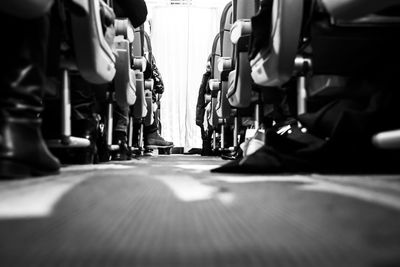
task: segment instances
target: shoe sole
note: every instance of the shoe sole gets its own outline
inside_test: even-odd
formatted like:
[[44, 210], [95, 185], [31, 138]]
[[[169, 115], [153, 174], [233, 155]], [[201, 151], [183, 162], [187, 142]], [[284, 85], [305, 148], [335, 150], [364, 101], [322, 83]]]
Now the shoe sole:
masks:
[[152, 145], [148, 145], [150, 146], [145, 146], [145, 148], [151, 149], [166, 148], [172, 148], [173, 146], [174, 145], [166, 146], [162, 146]]

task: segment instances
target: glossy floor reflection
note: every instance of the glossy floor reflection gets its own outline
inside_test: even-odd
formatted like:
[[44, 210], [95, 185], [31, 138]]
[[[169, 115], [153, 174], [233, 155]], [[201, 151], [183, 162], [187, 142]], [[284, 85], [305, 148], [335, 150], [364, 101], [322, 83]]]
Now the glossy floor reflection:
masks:
[[203, 266], [400, 266], [400, 175], [380, 176], [269, 175], [227, 175], [210, 173], [209, 169], [224, 163], [221, 159], [188, 155], [171, 155], [150, 157], [120, 163], [116, 162], [99, 165], [71, 166], [63, 168], [62, 175], [16, 181], [0, 181], [0, 266]]

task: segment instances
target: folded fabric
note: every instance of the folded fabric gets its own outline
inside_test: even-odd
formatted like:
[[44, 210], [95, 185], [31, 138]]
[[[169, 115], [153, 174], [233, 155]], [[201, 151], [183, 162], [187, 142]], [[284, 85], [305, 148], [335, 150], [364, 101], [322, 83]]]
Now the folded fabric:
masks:
[[253, 153], [243, 158], [228, 163], [222, 166], [212, 170], [212, 172], [237, 173], [276, 173], [311, 172], [320, 169], [323, 165], [319, 157], [314, 157], [315, 153], [310, 153], [310, 150], [315, 151], [320, 150], [322, 153], [325, 142], [306, 133], [298, 133], [289, 137], [280, 135], [271, 129], [266, 132], [266, 144]]
[[355, 151], [349, 150], [337, 143], [330, 140], [324, 140], [306, 132], [299, 131], [295, 131], [286, 136], [280, 135], [271, 130], [266, 132], [266, 145], [259, 149], [254, 153], [246, 157], [228, 163], [210, 171], [224, 173], [262, 173], [266, 174], [281, 173], [318, 173], [335, 174], [386, 173], [399, 173], [400, 167], [397, 161], [398, 151], [366, 150]]

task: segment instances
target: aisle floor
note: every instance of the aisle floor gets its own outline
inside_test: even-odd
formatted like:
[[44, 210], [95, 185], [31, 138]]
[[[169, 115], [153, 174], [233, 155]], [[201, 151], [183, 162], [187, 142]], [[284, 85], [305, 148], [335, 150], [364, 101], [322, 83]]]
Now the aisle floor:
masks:
[[358, 266], [389, 267], [400, 266], [400, 175], [352, 176], [318, 175], [262, 175], [218, 174], [208, 171], [226, 162], [218, 158], [189, 155], [170, 155], [149, 157], [123, 162], [111, 162], [106, 164], [63, 167], [61, 175], [13, 181], [0, 181], [0, 266], [92, 266], [96, 267], [105, 266], [182, 266], [186, 267], [231, 266], [247, 267], [252, 266], [317, 266]]

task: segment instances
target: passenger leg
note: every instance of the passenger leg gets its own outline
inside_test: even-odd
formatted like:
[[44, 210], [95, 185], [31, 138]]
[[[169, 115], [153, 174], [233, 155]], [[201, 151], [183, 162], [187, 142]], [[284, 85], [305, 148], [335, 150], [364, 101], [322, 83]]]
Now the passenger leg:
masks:
[[26, 20], [13, 17], [5, 14], [0, 14], [1, 25], [10, 25], [3, 28], [2, 35], [9, 39], [0, 43], [0, 50], [2, 54], [2, 61], [0, 68], [0, 178], [16, 178], [34, 175], [45, 175], [58, 172], [60, 165], [59, 161], [50, 153], [42, 137], [40, 115], [43, 109], [42, 103], [43, 99], [43, 90], [45, 86], [44, 66], [48, 24], [45, 18]]
[[116, 103], [114, 111], [114, 118], [115, 122], [113, 134], [113, 144], [117, 144], [119, 147], [118, 151], [113, 151], [112, 160], [127, 160], [131, 159], [131, 152], [128, 146], [127, 141], [127, 136], [129, 120], [129, 106], [121, 107]]
[[144, 127], [144, 139], [145, 147], [150, 149], [155, 148], [168, 148], [173, 146], [173, 142], [167, 141], [162, 137], [160, 135], [158, 132], [158, 128], [156, 122], [152, 124]]

